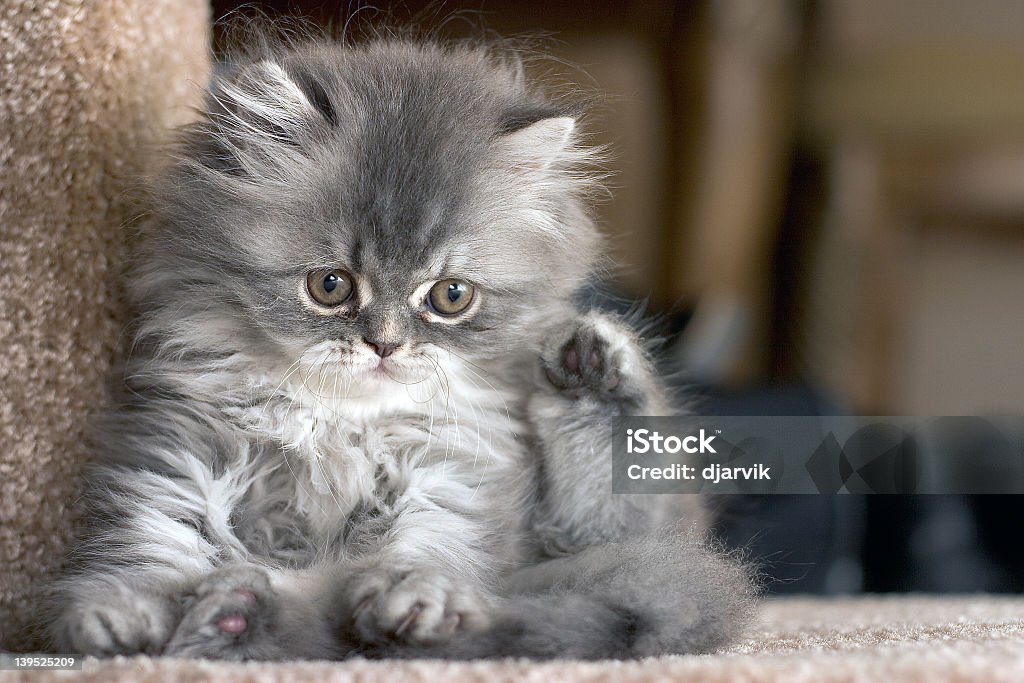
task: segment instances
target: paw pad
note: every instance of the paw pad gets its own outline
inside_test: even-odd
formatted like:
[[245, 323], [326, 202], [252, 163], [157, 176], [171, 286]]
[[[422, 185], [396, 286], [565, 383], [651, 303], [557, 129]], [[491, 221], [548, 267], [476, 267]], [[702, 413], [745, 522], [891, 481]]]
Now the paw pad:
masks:
[[594, 329], [582, 328], [562, 346], [555, 361], [545, 361], [544, 372], [549, 382], [557, 388], [577, 395], [586, 391], [601, 393], [613, 391], [621, 383], [617, 369], [606, 358], [608, 351], [608, 344]]
[[227, 615], [216, 620], [216, 625], [219, 631], [226, 634], [233, 635], [237, 635], [243, 633], [247, 629], [248, 625], [246, 618], [241, 615]]

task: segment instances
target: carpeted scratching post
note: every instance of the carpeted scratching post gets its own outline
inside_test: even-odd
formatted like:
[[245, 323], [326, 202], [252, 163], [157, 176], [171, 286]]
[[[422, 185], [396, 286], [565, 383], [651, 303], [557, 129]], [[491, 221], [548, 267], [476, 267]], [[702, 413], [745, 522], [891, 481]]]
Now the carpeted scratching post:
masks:
[[148, 151], [172, 127], [190, 118], [209, 70], [209, 8], [203, 0], [5, 0], [0, 3], [0, 358], [0, 650], [28, 647], [24, 627], [34, 615], [33, 596], [44, 579], [58, 567], [74, 528], [73, 512], [84, 428], [90, 413], [102, 404], [106, 373], [122, 348], [123, 313], [117, 288], [125, 223], [138, 213], [130, 192], [154, 155]]

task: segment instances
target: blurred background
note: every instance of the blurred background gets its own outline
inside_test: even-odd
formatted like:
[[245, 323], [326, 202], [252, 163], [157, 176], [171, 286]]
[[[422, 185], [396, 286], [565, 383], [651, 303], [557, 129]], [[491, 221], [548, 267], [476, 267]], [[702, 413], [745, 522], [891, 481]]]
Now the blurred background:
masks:
[[[612, 197], [598, 208], [621, 272], [610, 288], [621, 297], [646, 299], [667, 334], [666, 359], [685, 368], [685, 384], [703, 397], [706, 414], [778, 414], [949, 415], [1024, 414], [1024, 4], [1017, 0], [643, 0], [494, 0], [378, 3], [290, 1], [245, 3], [272, 15], [301, 15], [334, 27], [415, 19], [447, 36], [532, 34], [555, 59], [533, 65], [543, 78], [601, 95], [585, 125], [593, 140], [614, 149]], [[762, 563], [771, 592], [937, 591], [1024, 590], [1024, 549], [1017, 539], [1024, 505], [1014, 496], [878, 496], [739, 497], [717, 501], [722, 536]], [[215, 18], [231, 13], [241, 3], [213, 0]]]

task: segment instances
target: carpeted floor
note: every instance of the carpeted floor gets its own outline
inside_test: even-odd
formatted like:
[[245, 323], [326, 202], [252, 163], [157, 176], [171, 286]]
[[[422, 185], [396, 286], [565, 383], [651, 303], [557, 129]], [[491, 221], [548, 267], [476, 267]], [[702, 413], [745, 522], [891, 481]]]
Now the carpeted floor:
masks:
[[89, 660], [81, 672], [24, 672], [0, 674], [0, 683], [73, 680], [77, 682], [160, 681], [276, 683], [314, 681], [331, 683], [426, 682], [480, 683], [569, 681], [573, 683], [655, 681], [715, 683], [721, 681], [767, 681], [787, 683], [847, 681], [910, 682], [970, 681], [1019, 683], [1024, 680], [1024, 598], [976, 596], [950, 598], [918, 597], [831, 599], [778, 599], [763, 606], [761, 622], [742, 641], [715, 655], [667, 657], [636, 662], [553, 662], [540, 664], [522, 661], [451, 663], [426, 661], [394, 662], [349, 661], [340, 663], [232, 664], [214, 662], [123, 657], [112, 661]]

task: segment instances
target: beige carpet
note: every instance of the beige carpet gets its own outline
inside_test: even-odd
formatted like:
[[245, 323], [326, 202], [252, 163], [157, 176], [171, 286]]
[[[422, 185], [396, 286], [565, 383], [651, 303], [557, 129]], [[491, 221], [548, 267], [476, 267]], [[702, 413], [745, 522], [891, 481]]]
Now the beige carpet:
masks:
[[25, 645], [24, 623], [33, 615], [33, 597], [42, 580], [60, 565], [63, 549], [73, 533], [78, 468], [83, 456], [81, 442], [90, 411], [101, 405], [105, 373], [120, 351], [124, 316], [118, 294], [122, 225], [139, 211], [131, 200], [133, 186], [157, 156], [151, 149], [170, 127], [191, 117], [189, 105], [197, 103], [208, 71], [209, 10], [204, 0], [0, 0], [0, 350], [0, 647]]
[[328, 683], [424, 682], [437, 681], [464, 683], [540, 682], [553, 681], [627, 683], [634, 681], [661, 681], [713, 683], [721, 681], [769, 681], [783, 683], [857, 681], [889, 683], [908, 681], [918, 682], [965, 681], [1021, 683], [1024, 679], [1024, 598], [971, 597], [911, 598], [791, 599], [771, 601], [763, 607], [761, 622], [747, 637], [725, 651], [714, 655], [666, 657], [638, 662], [556, 662], [539, 664], [521, 661], [450, 663], [425, 661], [262, 664], [230, 664], [200, 661], [135, 658], [88, 662], [82, 672], [23, 672], [0, 674], [0, 683], [57, 681], [96, 682], [140, 681], [251, 682], [255, 683], [321, 681]]

